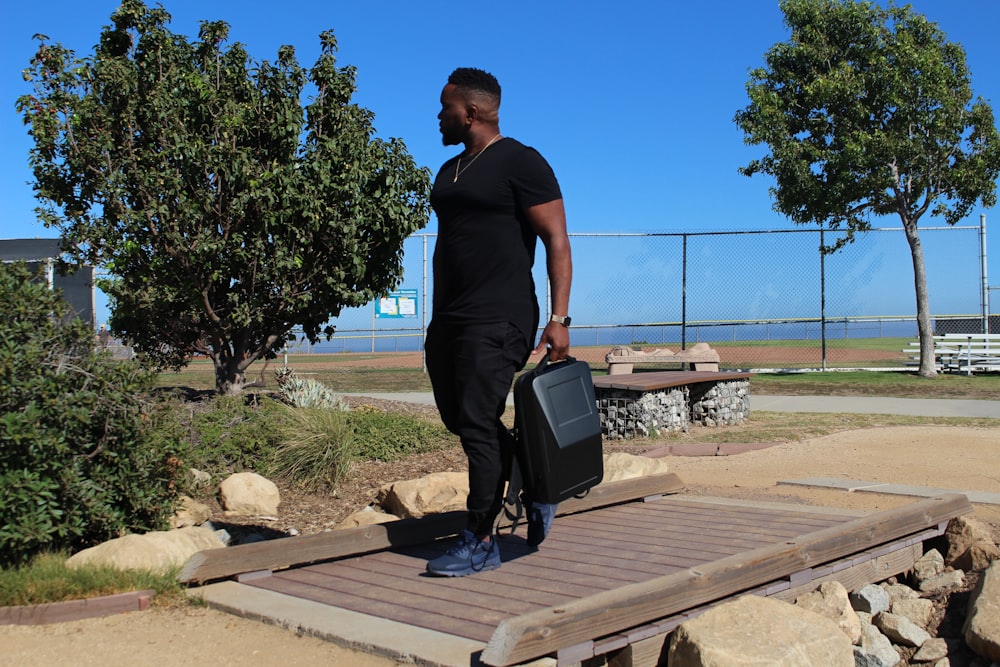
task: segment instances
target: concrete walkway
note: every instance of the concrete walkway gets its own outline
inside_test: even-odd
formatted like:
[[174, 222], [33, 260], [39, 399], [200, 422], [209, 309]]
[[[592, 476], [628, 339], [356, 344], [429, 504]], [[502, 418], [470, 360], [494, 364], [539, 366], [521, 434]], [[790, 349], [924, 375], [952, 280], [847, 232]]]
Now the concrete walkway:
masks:
[[[750, 407], [752, 411], [882, 414], [940, 417], [980, 418], [1000, 418], [1000, 401], [948, 399], [919, 399], [861, 396], [781, 396], [751, 394]], [[351, 395], [366, 395], [375, 398], [433, 405], [433, 396], [428, 392], [401, 392], [397, 393], [371, 393]], [[508, 405], [513, 405], [513, 398], [508, 396]]]

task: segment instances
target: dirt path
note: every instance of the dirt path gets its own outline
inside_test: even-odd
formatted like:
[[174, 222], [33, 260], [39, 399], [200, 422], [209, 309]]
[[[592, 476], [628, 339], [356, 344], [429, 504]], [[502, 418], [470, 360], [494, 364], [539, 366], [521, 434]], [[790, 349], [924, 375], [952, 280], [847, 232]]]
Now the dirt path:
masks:
[[[689, 493], [868, 510], [884, 510], [917, 500], [913, 498], [776, 485], [779, 480], [821, 476], [1000, 493], [1000, 457], [996, 457], [1000, 431], [957, 427], [893, 427], [842, 432], [816, 439], [725, 457], [673, 458], [673, 469], [689, 486]], [[167, 667], [195, 664], [294, 665], [330, 664], [363, 667], [386, 667], [402, 663], [357, 653], [310, 637], [299, 637], [289, 631], [205, 609], [154, 610], [47, 626], [0, 626], [0, 664], [29, 666], [70, 665], [120, 666], [149, 663]], [[976, 505], [975, 517], [991, 524], [996, 536], [1000, 530], [1000, 506]]]

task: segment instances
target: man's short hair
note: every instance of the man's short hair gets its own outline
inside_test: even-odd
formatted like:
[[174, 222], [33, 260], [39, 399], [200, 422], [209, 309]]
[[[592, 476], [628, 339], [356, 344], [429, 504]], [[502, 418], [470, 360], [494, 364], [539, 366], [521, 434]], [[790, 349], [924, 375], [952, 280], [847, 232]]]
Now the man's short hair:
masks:
[[466, 92], [483, 95], [491, 99], [499, 108], [501, 97], [501, 88], [496, 78], [491, 74], [483, 70], [475, 68], [457, 68], [451, 73], [447, 82]]

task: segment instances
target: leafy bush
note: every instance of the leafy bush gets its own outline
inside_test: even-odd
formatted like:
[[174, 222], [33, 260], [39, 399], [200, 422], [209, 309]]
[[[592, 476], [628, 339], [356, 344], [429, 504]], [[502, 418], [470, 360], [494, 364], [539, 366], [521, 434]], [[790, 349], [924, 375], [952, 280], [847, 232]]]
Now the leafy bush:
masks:
[[429, 422], [408, 415], [388, 412], [369, 407], [362, 407], [348, 413], [348, 421], [353, 437], [352, 455], [356, 458], [367, 460], [372, 459], [386, 461], [398, 460], [410, 455], [439, 449], [453, 443], [454, 439], [442, 425]]
[[217, 474], [250, 470], [261, 473], [264, 466], [273, 456], [277, 438], [274, 425], [278, 418], [275, 414], [280, 404], [268, 399], [257, 402], [241, 396], [217, 396], [205, 403], [188, 403], [178, 408], [178, 418], [187, 432], [190, 454], [186, 464], [204, 471]]
[[33, 279], [23, 264], [0, 265], [0, 302], [5, 304], [5, 317], [0, 320], [0, 564], [22, 563], [41, 551], [64, 549], [74, 550], [130, 532], [142, 532], [163, 527], [173, 509], [183, 453], [180, 443], [164, 425], [162, 406], [147, 399], [154, 376], [132, 361], [119, 361], [96, 349], [94, 331], [70, 313], [67, 304], [41, 281]]

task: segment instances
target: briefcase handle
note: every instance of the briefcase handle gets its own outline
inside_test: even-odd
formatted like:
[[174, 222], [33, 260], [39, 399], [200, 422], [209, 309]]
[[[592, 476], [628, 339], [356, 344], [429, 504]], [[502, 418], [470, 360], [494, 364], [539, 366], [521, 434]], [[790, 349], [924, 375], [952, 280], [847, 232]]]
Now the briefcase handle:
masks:
[[556, 362], [551, 362], [549, 359], [550, 350], [547, 348], [545, 354], [536, 367], [535, 372], [539, 373], [544, 372], [547, 367], [551, 364], [560, 364], [566, 362], [575, 362], [576, 360], [573, 356], [568, 356], [561, 360]]

